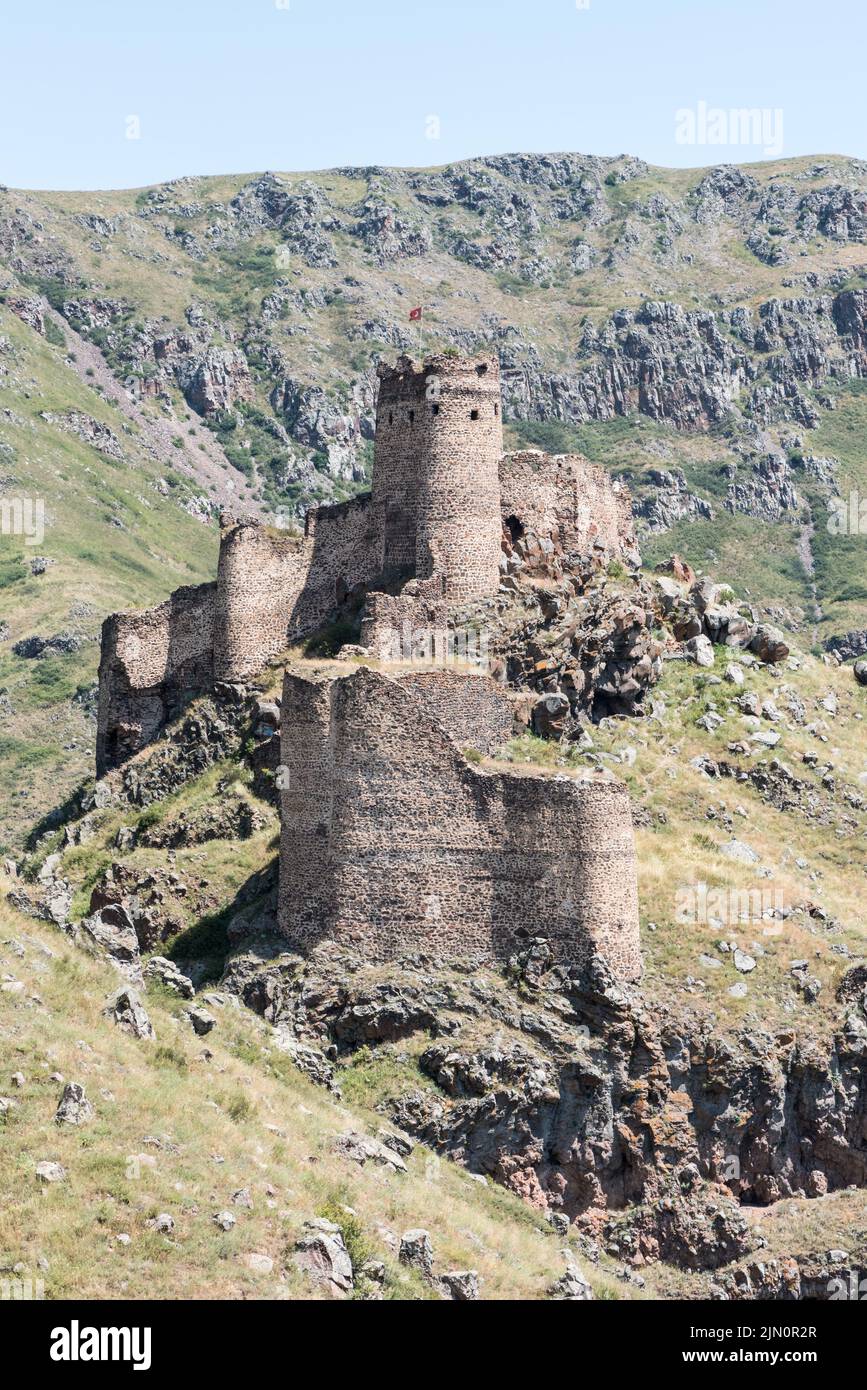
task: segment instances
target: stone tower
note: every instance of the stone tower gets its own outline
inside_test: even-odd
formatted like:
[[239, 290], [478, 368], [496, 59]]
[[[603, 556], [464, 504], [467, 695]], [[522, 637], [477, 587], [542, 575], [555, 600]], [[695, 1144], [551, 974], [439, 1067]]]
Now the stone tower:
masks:
[[373, 501], [381, 516], [384, 571], [390, 576], [442, 581], [444, 596], [454, 603], [497, 592], [501, 534], [499, 465], [502, 452], [502, 427], [498, 360], [493, 356], [457, 357], [438, 355], [418, 364], [403, 356], [393, 368], [381, 366], [377, 409]]

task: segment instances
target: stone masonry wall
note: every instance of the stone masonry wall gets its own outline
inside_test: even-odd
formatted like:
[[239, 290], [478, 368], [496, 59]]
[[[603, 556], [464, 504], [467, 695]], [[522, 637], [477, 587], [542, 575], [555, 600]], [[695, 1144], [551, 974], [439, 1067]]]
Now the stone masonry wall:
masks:
[[353, 587], [368, 582], [379, 574], [381, 541], [370, 497], [365, 495], [345, 503], [317, 509], [308, 513], [305, 538], [291, 537], [252, 522], [236, 523], [223, 533], [220, 550], [214, 668], [216, 679], [241, 680], [261, 670], [268, 660], [292, 642], [318, 629]]
[[635, 858], [628, 793], [621, 783], [488, 772], [472, 765], [411, 690], [363, 666], [351, 676], [316, 683], [287, 671], [283, 696], [282, 762], [288, 770], [288, 786], [282, 793], [279, 911], [280, 928], [293, 948], [304, 952], [325, 937], [355, 943], [372, 959], [384, 960], [417, 950], [478, 964], [506, 959], [520, 943], [522, 931], [547, 935], [559, 960], [580, 967], [597, 950], [620, 980], [637, 980], [640, 966]]
[[114, 613], [105, 620], [102, 630], [96, 760], [98, 776], [131, 756], [157, 735], [162, 727], [178, 713], [187, 699], [212, 685], [216, 584], [180, 587], [163, 603], [146, 611]]
[[540, 537], [549, 536], [563, 552], [585, 553], [598, 543], [615, 555], [637, 553], [629, 491], [624, 485], [611, 479], [606, 470], [579, 455], [549, 455], [533, 450], [503, 454], [499, 470], [500, 504], [504, 525], [513, 517], [528, 531]]
[[598, 542], [612, 552], [636, 556], [628, 492], [581, 456], [549, 456], [533, 451], [502, 455], [499, 367], [495, 357], [439, 357], [418, 364], [401, 357], [394, 368], [381, 367], [372, 493], [347, 502], [310, 511], [302, 539], [247, 521], [233, 522], [222, 531], [217, 584], [179, 590], [163, 605], [146, 613], [114, 615], [104, 626], [97, 761], [100, 769], [122, 760], [157, 733], [183, 696], [216, 680], [245, 680], [288, 645], [322, 627], [349, 592], [409, 578], [400, 594], [370, 593], [362, 627], [362, 643], [386, 659], [395, 634], [407, 627], [445, 634], [449, 606], [497, 593], [503, 523], [552, 538], [560, 551], [586, 551]]
[[485, 674], [445, 669], [407, 672], [394, 676], [396, 683], [413, 696], [444, 729], [460, 749], [472, 748], [486, 755], [494, 754], [512, 737], [514, 730], [514, 695]]
[[418, 659], [421, 655], [416, 648], [420, 640], [427, 644], [427, 658], [439, 660], [446, 651], [448, 643], [448, 606], [444, 599], [425, 599], [405, 590], [398, 595], [373, 592], [367, 596], [362, 614], [360, 634], [360, 644], [378, 660], [391, 661]]
[[498, 466], [503, 444], [498, 360], [494, 357], [469, 358], [440, 355], [418, 364], [401, 357], [394, 369], [381, 367], [376, 423], [374, 501], [383, 516], [384, 568], [415, 574], [421, 581], [441, 574], [446, 598], [456, 602], [497, 592], [500, 547]]

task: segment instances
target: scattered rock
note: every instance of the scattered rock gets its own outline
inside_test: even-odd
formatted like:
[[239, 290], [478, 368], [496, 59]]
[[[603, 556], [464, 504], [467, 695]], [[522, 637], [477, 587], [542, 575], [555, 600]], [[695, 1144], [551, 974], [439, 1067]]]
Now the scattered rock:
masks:
[[377, 1140], [352, 1131], [337, 1135], [332, 1145], [334, 1152], [362, 1166], [369, 1161], [389, 1168], [397, 1172], [406, 1172], [406, 1165], [401, 1157], [396, 1151]]
[[187, 1011], [186, 1016], [197, 1035], [202, 1036], [207, 1035], [216, 1025], [217, 1021], [214, 1015], [202, 1008], [198, 1007]]
[[342, 1294], [351, 1290], [353, 1286], [353, 1272], [352, 1263], [339, 1227], [323, 1218], [318, 1218], [304, 1224], [309, 1233], [297, 1242], [294, 1257], [295, 1263], [305, 1274], [324, 1285], [334, 1294]]
[[685, 650], [690, 660], [700, 667], [707, 668], [712, 668], [714, 664], [714, 654], [712, 645], [708, 637], [700, 634], [688, 639], [685, 644]]
[[452, 1271], [444, 1273], [439, 1279], [439, 1283], [448, 1297], [455, 1301], [477, 1301], [480, 1297], [480, 1282], [478, 1273], [472, 1270], [467, 1271]]
[[575, 1263], [570, 1263], [563, 1275], [548, 1289], [548, 1298], [557, 1301], [592, 1301], [594, 1297], [591, 1286]]
[[95, 1116], [94, 1107], [85, 1095], [84, 1087], [78, 1083], [71, 1082], [65, 1085], [55, 1116], [55, 1123], [62, 1125], [80, 1126], [90, 1122]]
[[192, 981], [188, 976], [184, 975], [174, 963], [166, 958], [158, 956], [151, 956], [144, 967], [144, 981], [156, 981], [172, 992], [185, 999], [192, 999], [195, 994], [195, 989]]
[[124, 1031], [139, 1039], [154, 1040], [156, 1035], [149, 1018], [137, 994], [130, 987], [121, 987], [108, 1001], [103, 1013], [110, 1018]]
[[399, 1262], [415, 1269], [426, 1278], [431, 1278], [433, 1269], [433, 1249], [429, 1234], [425, 1229], [415, 1228], [404, 1233], [400, 1240], [399, 1255]]
[[776, 664], [785, 660], [789, 655], [790, 649], [781, 630], [771, 624], [759, 624], [749, 644], [751, 650], [758, 656], [759, 660], [767, 664]]
[[66, 1181], [67, 1177], [67, 1171], [61, 1164], [53, 1161], [44, 1160], [36, 1163], [36, 1176], [42, 1182], [51, 1184]]

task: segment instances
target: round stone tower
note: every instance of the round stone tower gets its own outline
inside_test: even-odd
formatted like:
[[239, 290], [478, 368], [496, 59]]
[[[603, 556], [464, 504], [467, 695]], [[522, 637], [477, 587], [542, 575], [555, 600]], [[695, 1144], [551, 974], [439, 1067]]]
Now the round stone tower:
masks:
[[377, 410], [373, 496], [381, 512], [385, 573], [442, 580], [444, 596], [454, 603], [497, 592], [501, 546], [499, 463], [502, 452], [502, 425], [498, 358], [492, 356], [458, 357], [439, 355], [418, 364], [403, 356], [393, 368], [381, 367]]

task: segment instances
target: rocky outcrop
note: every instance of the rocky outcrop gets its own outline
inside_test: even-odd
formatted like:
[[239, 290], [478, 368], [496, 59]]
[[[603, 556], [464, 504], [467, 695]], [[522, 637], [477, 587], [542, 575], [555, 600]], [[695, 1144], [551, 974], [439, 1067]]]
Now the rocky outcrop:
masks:
[[156, 339], [153, 349], [157, 364], [170, 372], [190, 406], [200, 414], [207, 417], [229, 410], [239, 401], [252, 400], [252, 383], [246, 358], [240, 349], [204, 346], [194, 337], [180, 333]]
[[[515, 687], [542, 696], [532, 716], [536, 731], [550, 737], [577, 731], [579, 717], [597, 720], [609, 714], [636, 713], [661, 672], [661, 647], [653, 637], [654, 599], [652, 591], [636, 580], [609, 586], [591, 559], [582, 564], [572, 557], [568, 576], [542, 552], [541, 567], [529, 556], [516, 567], [507, 557], [499, 624], [491, 624], [489, 642], [495, 665]], [[563, 577], [553, 580], [541, 572], [558, 573]]]
[[[411, 1081], [389, 1103], [389, 1115], [399, 1128], [518, 1193], [531, 1203], [580, 1223], [627, 1261], [663, 1259], [690, 1269], [713, 1268], [743, 1257], [755, 1244], [738, 1206], [867, 1183], [867, 1021], [865, 992], [855, 980], [841, 1006], [845, 1014], [830, 1044], [756, 1030], [722, 1039], [709, 1023], [671, 1006], [649, 1010], [638, 996], [614, 987], [598, 965], [582, 978], [556, 965], [542, 937], [513, 959], [503, 978], [474, 976], [418, 958], [396, 964], [388, 987], [372, 983], [360, 958], [328, 942], [303, 959], [285, 954], [280, 943], [239, 954], [222, 983], [307, 1044], [333, 1048], [346, 1059], [363, 1046], [390, 1050], [394, 1040], [425, 1032], [432, 1040], [417, 1053], [424, 1087]], [[486, 1022], [482, 1041], [476, 1027], [480, 1017]]]
[[713, 512], [710, 503], [690, 491], [682, 469], [649, 469], [642, 476], [641, 482], [650, 485], [654, 491], [648, 496], [644, 496], [634, 504], [634, 512], [637, 518], [643, 521], [650, 532], [659, 532], [669, 529], [681, 520], [695, 518], [713, 520]]
[[110, 427], [79, 411], [68, 410], [61, 413], [46, 411], [40, 412], [42, 418], [69, 433], [73, 434], [105, 456], [117, 462], [125, 462], [126, 458], [120, 441]]

